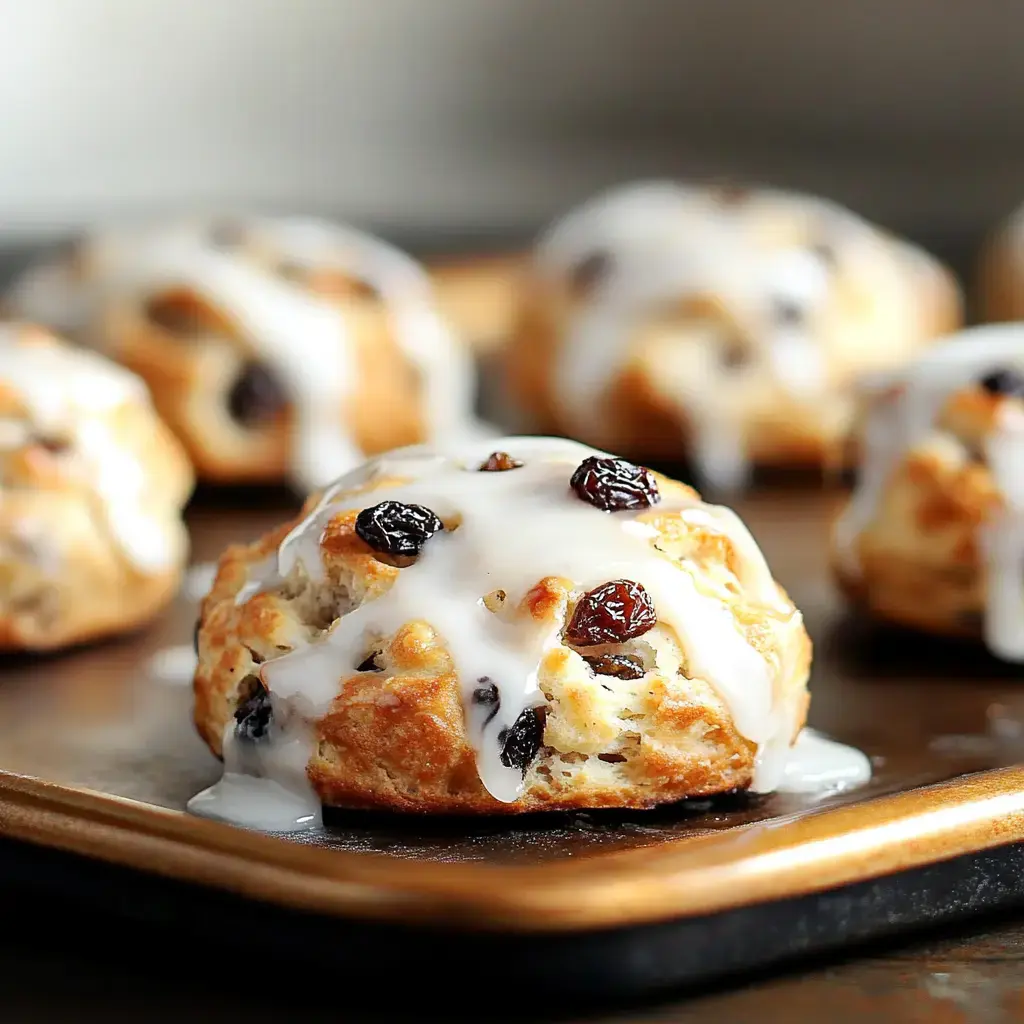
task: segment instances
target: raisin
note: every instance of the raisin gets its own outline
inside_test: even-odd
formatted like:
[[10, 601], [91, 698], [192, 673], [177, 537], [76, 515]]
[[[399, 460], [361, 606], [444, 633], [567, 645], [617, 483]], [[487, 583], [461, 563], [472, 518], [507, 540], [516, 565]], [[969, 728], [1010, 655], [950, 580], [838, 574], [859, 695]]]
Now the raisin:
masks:
[[273, 712], [270, 697], [260, 680], [254, 678], [254, 684], [248, 696], [236, 709], [234, 715], [236, 723], [235, 735], [240, 740], [255, 741], [264, 738], [268, 732]]
[[582, 259], [572, 270], [570, 276], [570, 289], [575, 295], [585, 296], [594, 290], [603, 281], [607, 279], [612, 267], [612, 260], [609, 254], [604, 252], [595, 252]]
[[570, 479], [570, 485], [579, 498], [606, 512], [647, 508], [656, 504], [660, 499], [657, 483], [652, 473], [647, 469], [620, 458], [587, 457], [577, 468]]
[[277, 272], [279, 276], [288, 281], [299, 283], [304, 282], [308, 276], [308, 268], [300, 263], [290, 260], [283, 260], [277, 266]]
[[802, 306], [790, 299], [782, 298], [776, 298], [773, 304], [772, 317], [777, 325], [793, 327], [798, 326], [805, 320], [805, 311]]
[[829, 268], [835, 267], [839, 261], [835, 247], [829, 243], [824, 241], [820, 241], [810, 246], [810, 252]]
[[221, 249], [230, 249], [238, 247], [244, 242], [246, 235], [246, 228], [239, 220], [221, 219], [210, 225], [207, 232], [207, 239], [214, 248]]
[[66, 454], [69, 450], [71, 446], [71, 442], [66, 438], [60, 437], [53, 435], [38, 435], [33, 438], [33, 443], [44, 449], [51, 454], [56, 456]]
[[478, 705], [489, 709], [483, 724], [486, 727], [498, 712], [500, 705], [500, 695], [496, 684], [488, 677], [482, 677], [477, 680], [480, 685], [474, 689], [472, 697], [474, 703]]
[[394, 556], [414, 557], [418, 555], [424, 543], [432, 536], [443, 528], [441, 521], [431, 510], [423, 506], [388, 500], [361, 511], [357, 517], [355, 525], [356, 533], [375, 551]]
[[564, 635], [571, 645], [584, 647], [604, 643], [618, 643], [641, 636], [657, 624], [657, 616], [652, 602], [644, 587], [630, 580], [621, 579], [608, 582], [583, 595], [577, 605]]
[[381, 651], [371, 651], [357, 667], [355, 671], [364, 672], [378, 672], [383, 671], [382, 667], [378, 664], [376, 660]]
[[271, 420], [283, 409], [287, 402], [284, 392], [274, 376], [265, 365], [257, 362], [250, 362], [245, 365], [236, 379], [228, 395], [227, 401], [229, 410], [233, 418], [242, 426], [253, 427]]
[[709, 188], [714, 199], [719, 205], [729, 207], [744, 204], [752, 195], [750, 188], [735, 181], [727, 180], [723, 180], [713, 183]]
[[521, 713], [511, 728], [502, 730], [498, 738], [501, 745], [500, 760], [506, 767], [519, 769], [524, 775], [535, 757], [542, 744], [545, 724], [545, 712], [543, 708], [528, 708]]
[[719, 356], [720, 363], [723, 368], [731, 370], [740, 369], [750, 364], [752, 357], [750, 350], [740, 339], [731, 339], [720, 347]]
[[506, 452], [494, 452], [488, 458], [478, 469], [482, 472], [503, 472], [523, 467], [523, 462], [515, 459]]
[[979, 381], [980, 386], [992, 395], [1010, 397], [1017, 397], [1024, 398], [1024, 374], [1012, 368], [1004, 368], [988, 374]]
[[633, 680], [641, 678], [645, 675], [645, 670], [642, 660], [639, 656], [627, 654], [603, 654], [583, 657], [596, 675], [611, 676], [625, 680]]

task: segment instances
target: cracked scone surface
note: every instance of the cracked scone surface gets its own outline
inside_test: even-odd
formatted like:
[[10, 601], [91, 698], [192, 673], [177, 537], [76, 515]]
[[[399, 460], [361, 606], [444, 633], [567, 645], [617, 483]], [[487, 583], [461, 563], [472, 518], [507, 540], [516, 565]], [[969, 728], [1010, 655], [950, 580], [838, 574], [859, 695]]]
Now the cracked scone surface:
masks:
[[193, 486], [192, 472], [182, 448], [158, 418], [140, 379], [93, 353], [70, 347], [39, 327], [17, 323], [0, 324], [0, 646], [9, 649], [51, 649], [133, 629], [150, 619], [176, 592], [189, 545], [180, 512]]
[[1024, 329], [1018, 325], [995, 325], [966, 330], [939, 345], [902, 373], [878, 380], [866, 404], [861, 431], [866, 443], [861, 479], [834, 532], [832, 559], [836, 577], [848, 596], [878, 618], [935, 633], [983, 638], [994, 653], [1011, 661], [1024, 661]]
[[961, 297], [953, 276], [934, 258], [831, 202], [779, 191], [645, 182], [619, 188], [593, 198], [555, 224], [537, 245], [513, 344], [505, 349], [512, 394], [540, 430], [562, 433], [636, 458], [657, 461], [689, 456], [707, 483], [728, 487], [742, 486], [753, 466], [835, 466], [856, 457], [847, 445], [855, 407], [855, 382], [864, 374], [897, 367], [911, 360], [934, 338], [961, 325]]
[[379, 451], [446, 436], [472, 414], [472, 365], [436, 308], [428, 277], [414, 260], [378, 239], [328, 222], [295, 218], [202, 218], [113, 229], [85, 237], [54, 261], [31, 269], [8, 290], [4, 303], [14, 314], [53, 325], [130, 368], [146, 381], [161, 415], [184, 444], [200, 478], [220, 483], [291, 482], [304, 494]]
[[751, 536], [729, 510], [704, 504], [690, 488], [618, 460], [577, 481], [581, 462], [607, 457], [578, 444], [548, 439], [506, 438], [496, 443], [506, 457], [491, 458], [487, 445], [445, 456], [415, 448], [383, 456], [308, 503], [303, 515], [253, 544], [229, 548], [202, 609], [194, 715], [199, 731], [230, 772], [246, 772], [310, 789], [323, 805], [431, 812], [507, 812], [586, 807], [640, 807], [749, 787], [772, 788], [783, 756], [806, 718], [810, 645], [800, 614], [772, 578]]

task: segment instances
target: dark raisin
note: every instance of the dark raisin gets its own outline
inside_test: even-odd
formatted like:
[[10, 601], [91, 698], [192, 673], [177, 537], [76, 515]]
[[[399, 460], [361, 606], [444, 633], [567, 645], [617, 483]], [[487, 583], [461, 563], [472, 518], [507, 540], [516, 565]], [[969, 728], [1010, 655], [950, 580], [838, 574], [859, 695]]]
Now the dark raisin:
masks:
[[277, 272], [280, 277], [293, 282], [304, 282], [308, 275], [308, 268], [304, 265], [295, 261], [289, 260], [282, 260], [277, 267]]
[[43, 436], [36, 436], [32, 439], [34, 444], [44, 449], [52, 455], [61, 455], [66, 453], [70, 449], [71, 445], [70, 441], [66, 438], [59, 437], [52, 435], [47, 435]]
[[726, 179], [717, 181], [711, 184], [710, 189], [711, 195], [718, 204], [724, 206], [737, 206], [747, 201], [752, 195], [751, 189], [747, 186], [731, 180]]
[[228, 219], [221, 219], [210, 225], [207, 234], [208, 242], [217, 249], [229, 249], [238, 247], [244, 242], [246, 234], [245, 226], [239, 221]]
[[194, 625], [193, 636], [193, 642], [194, 650], [197, 656], [199, 655], [199, 636], [201, 625], [201, 619], [197, 619]]
[[268, 693], [260, 680], [254, 678], [254, 683], [248, 697], [236, 708], [234, 716], [236, 723], [235, 736], [241, 740], [254, 741], [262, 739], [268, 732], [272, 716], [272, 704]]
[[651, 507], [661, 500], [656, 480], [650, 470], [619, 458], [588, 457], [577, 468], [570, 479], [570, 486], [581, 499], [605, 511], [631, 510]]
[[591, 292], [607, 278], [612, 268], [612, 260], [609, 254], [604, 252], [596, 252], [589, 255], [575, 265], [570, 275], [570, 288], [574, 294], [584, 296]]
[[545, 724], [545, 710], [541, 708], [528, 708], [522, 712], [510, 729], [503, 729], [498, 738], [501, 745], [500, 760], [507, 767], [519, 769], [524, 775], [535, 757], [542, 744]]
[[1024, 397], [1024, 374], [1012, 368], [1004, 368], [988, 374], [979, 381], [980, 386], [992, 395], [1008, 397]]
[[523, 462], [515, 459], [506, 452], [494, 452], [488, 458], [478, 469], [482, 472], [503, 472], [523, 467]]
[[608, 582], [583, 595], [577, 604], [565, 633], [566, 640], [574, 646], [586, 647], [604, 643], [618, 643], [643, 635], [657, 624], [657, 616], [651, 599], [641, 584], [628, 580], [621, 579]]
[[646, 674], [642, 659], [638, 655], [624, 654], [602, 654], [600, 655], [588, 656], [584, 658], [595, 674], [614, 677], [625, 680], [633, 680], [641, 678]]
[[791, 299], [783, 298], [776, 298], [773, 304], [772, 318], [780, 326], [797, 326], [804, 322], [805, 316], [805, 311], [803, 307]]
[[274, 376], [266, 366], [257, 362], [251, 362], [243, 366], [228, 395], [227, 404], [232, 417], [242, 426], [252, 427], [271, 421], [287, 404], [285, 393]]
[[736, 370], [748, 365], [751, 361], [751, 351], [740, 339], [731, 339], [720, 347], [719, 354], [720, 363], [723, 368], [731, 370]]
[[472, 697], [474, 703], [478, 705], [489, 709], [483, 724], [486, 727], [498, 712], [500, 705], [500, 695], [497, 687], [492, 680], [487, 677], [482, 677], [477, 680], [480, 685], [474, 689]]
[[389, 500], [360, 511], [355, 524], [356, 533], [375, 551], [394, 556], [415, 557], [428, 539], [444, 527], [440, 520], [429, 508], [416, 504], [410, 504]]
[[835, 267], [838, 262], [837, 252], [834, 246], [828, 242], [820, 241], [810, 246], [810, 252], [829, 268]]
[[363, 672], [378, 672], [383, 671], [382, 667], [378, 664], [376, 660], [381, 651], [371, 651], [357, 667], [356, 671]]

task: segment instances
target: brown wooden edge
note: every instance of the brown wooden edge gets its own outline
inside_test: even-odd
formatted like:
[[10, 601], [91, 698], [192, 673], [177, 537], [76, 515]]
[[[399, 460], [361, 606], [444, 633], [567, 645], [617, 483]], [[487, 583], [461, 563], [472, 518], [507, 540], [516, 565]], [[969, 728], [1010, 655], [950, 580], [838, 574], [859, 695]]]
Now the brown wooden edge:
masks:
[[743, 905], [803, 895], [940, 861], [1024, 839], [1024, 766], [980, 773], [904, 793], [648, 847], [527, 866], [409, 862], [377, 854], [349, 853], [296, 844], [138, 802], [0, 772], [0, 834], [180, 880], [207, 885], [284, 906], [349, 917], [515, 932], [558, 932], [633, 925], [718, 912]]

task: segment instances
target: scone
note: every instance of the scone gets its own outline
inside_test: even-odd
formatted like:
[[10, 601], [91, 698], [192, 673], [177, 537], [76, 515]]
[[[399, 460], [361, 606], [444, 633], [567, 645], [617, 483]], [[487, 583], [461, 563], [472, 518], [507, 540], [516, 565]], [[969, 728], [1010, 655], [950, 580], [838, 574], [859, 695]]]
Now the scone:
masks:
[[157, 417], [141, 380], [92, 352], [71, 348], [38, 327], [8, 322], [0, 326], [0, 552], [0, 647], [7, 649], [51, 649], [131, 630], [149, 620], [176, 592], [187, 554], [187, 537], [180, 513], [194, 483], [183, 449]]
[[1000, 322], [1024, 320], [1024, 204], [993, 229], [982, 247], [977, 284], [978, 317], [984, 321]]
[[381, 456], [331, 486], [298, 518], [251, 545], [229, 548], [202, 609], [194, 720], [211, 750], [225, 759], [226, 778], [192, 807], [228, 820], [315, 820], [322, 805], [424, 812], [509, 812], [592, 807], [641, 807], [739, 789], [773, 790], [806, 715], [811, 648], [800, 614], [774, 579], [750, 534], [729, 509], [704, 504], [694, 490], [640, 467], [566, 440], [505, 437], [494, 450], [480, 445], [445, 455], [421, 446]]
[[937, 633], [982, 637], [994, 654], [1009, 661], [1024, 662], [1024, 325], [994, 325], [967, 330], [934, 347], [908, 370], [874, 381], [863, 427], [864, 453], [862, 475], [851, 501], [835, 528], [833, 560], [839, 583], [851, 598], [880, 618]]
[[652, 182], [622, 187], [591, 200], [556, 224], [539, 242], [513, 343], [507, 348], [508, 376], [517, 402], [534, 418], [536, 430], [561, 433], [656, 463], [688, 456], [706, 484], [733, 489], [747, 481], [751, 466], [811, 467], [843, 464], [854, 405], [854, 384], [861, 375], [903, 365], [939, 334], [958, 328], [961, 316], [960, 291], [949, 273], [928, 255], [825, 200], [774, 191]]
[[146, 379], [161, 415], [184, 444], [201, 479], [224, 483], [291, 481], [301, 492], [322, 485], [369, 454], [430, 439], [444, 440], [466, 426], [473, 402], [472, 363], [436, 310], [427, 276], [412, 259], [373, 237], [322, 222], [292, 218], [238, 218], [226, 220], [204, 219], [114, 229], [85, 239], [57, 262], [35, 268], [15, 283], [5, 302], [18, 315], [50, 323], [114, 358]]

